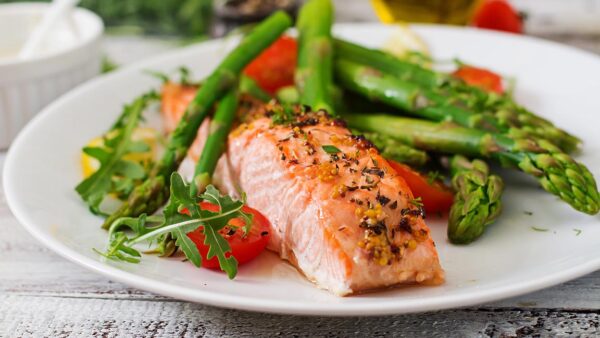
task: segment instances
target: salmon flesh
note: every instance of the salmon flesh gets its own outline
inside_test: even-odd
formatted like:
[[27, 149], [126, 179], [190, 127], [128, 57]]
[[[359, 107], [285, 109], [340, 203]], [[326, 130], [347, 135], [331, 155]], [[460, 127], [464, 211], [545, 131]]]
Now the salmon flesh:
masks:
[[[397, 175], [388, 162], [368, 140], [352, 134], [341, 120], [332, 118], [324, 111], [311, 111], [305, 107], [285, 107], [273, 102], [268, 104], [241, 105], [241, 122], [229, 134], [227, 152], [220, 158], [215, 174], [215, 182], [223, 192], [235, 196], [245, 191], [248, 205], [262, 212], [272, 222], [271, 239], [268, 248], [292, 264], [318, 286], [340, 296], [403, 284], [441, 284], [444, 279], [436, 248], [424, 219], [424, 209], [416, 202], [404, 179]], [[167, 131], [172, 131], [193, 95], [195, 88], [166, 83], [163, 92], [163, 107], [164, 124]], [[198, 158], [208, 131], [208, 121], [204, 122], [188, 155], [193, 159]]]

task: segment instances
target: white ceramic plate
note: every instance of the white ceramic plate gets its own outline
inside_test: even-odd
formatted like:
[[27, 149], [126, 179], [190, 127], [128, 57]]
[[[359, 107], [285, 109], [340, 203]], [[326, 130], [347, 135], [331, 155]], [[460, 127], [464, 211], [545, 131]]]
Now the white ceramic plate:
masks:
[[[172, 297], [219, 306], [267, 312], [324, 315], [365, 315], [403, 313], [467, 306], [522, 294], [560, 283], [600, 268], [600, 218], [580, 214], [540, 189], [533, 180], [519, 173], [502, 171], [509, 185], [504, 198], [505, 212], [481, 239], [469, 246], [452, 246], [446, 241], [444, 220], [428, 220], [448, 279], [444, 285], [435, 287], [407, 287], [344, 298], [339, 298], [316, 288], [290, 266], [269, 253], [241, 268], [235, 281], [229, 281], [222, 273], [196, 268], [177, 259], [161, 259], [147, 255], [141, 264], [129, 264], [102, 260], [91, 248], [104, 248], [107, 235], [99, 226], [102, 220], [90, 214], [73, 189], [81, 178], [78, 159], [81, 146], [89, 139], [103, 132], [119, 113], [121, 105], [146, 90], [157, 86], [158, 82], [141, 73], [142, 69], [172, 71], [182, 64], [190, 67], [198, 78], [208, 74], [224, 54], [232, 41], [214, 41], [179, 50], [96, 79], [67, 94], [46, 109], [25, 128], [13, 145], [6, 161], [4, 183], [9, 204], [15, 215], [31, 234], [64, 257], [113, 279], [147, 290]], [[512, 35], [467, 29], [429, 26], [418, 26], [417, 31], [426, 39], [436, 59], [450, 59], [457, 57], [517, 78], [517, 99], [535, 111], [581, 136], [586, 144], [579, 157], [600, 179], [600, 136], [597, 131], [600, 124], [600, 76], [600, 59], [590, 54], [549, 42]], [[335, 31], [341, 36], [372, 46], [382, 45], [390, 31], [381, 25], [339, 25]], [[534, 231], [532, 226], [549, 230], [544, 232]]]

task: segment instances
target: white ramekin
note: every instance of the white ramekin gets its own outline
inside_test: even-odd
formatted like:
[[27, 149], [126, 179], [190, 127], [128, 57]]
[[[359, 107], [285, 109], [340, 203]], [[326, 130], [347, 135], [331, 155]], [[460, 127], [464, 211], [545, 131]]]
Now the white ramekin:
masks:
[[[8, 59], [0, 59], [0, 149], [8, 148], [12, 140], [24, 125], [43, 107], [76, 85], [99, 74], [101, 66], [101, 57], [100, 40], [104, 27], [101, 19], [96, 14], [84, 9], [78, 8], [73, 11], [72, 24], [76, 26], [79, 33], [77, 42], [67, 47], [26, 60]], [[1, 43], [22, 43], [33, 27], [32, 23], [41, 18], [48, 5], [43, 3], [17, 3], [0, 5], [0, 35]]]

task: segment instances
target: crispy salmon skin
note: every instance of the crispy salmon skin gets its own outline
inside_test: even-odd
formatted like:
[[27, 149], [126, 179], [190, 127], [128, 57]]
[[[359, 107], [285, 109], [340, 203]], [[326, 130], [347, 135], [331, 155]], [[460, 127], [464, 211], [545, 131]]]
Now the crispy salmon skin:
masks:
[[[443, 282], [444, 276], [430, 232], [424, 221], [423, 208], [414, 201], [411, 191], [370, 142], [363, 138], [352, 135], [342, 121], [331, 118], [324, 110], [315, 112], [303, 107], [286, 108], [275, 103], [248, 108], [240, 123], [229, 135], [228, 150], [219, 162], [215, 176], [224, 192], [235, 195], [244, 190], [249, 205], [263, 213], [272, 223], [270, 248], [294, 265], [308, 278], [320, 287], [338, 295], [344, 295], [402, 284], [438, 284]], [[164, 107], [185, 107], [185, 97], [163, 95], [163, 111], [166, 126], [172, 126], [181, 115], [181, 111], [169, 111]], [[199, 132], [197, 141], [190, 154], [196, 158], [204, 136], [205, 125]], [[185, 91], [169, 90], [162, 93], [185, 93]]]

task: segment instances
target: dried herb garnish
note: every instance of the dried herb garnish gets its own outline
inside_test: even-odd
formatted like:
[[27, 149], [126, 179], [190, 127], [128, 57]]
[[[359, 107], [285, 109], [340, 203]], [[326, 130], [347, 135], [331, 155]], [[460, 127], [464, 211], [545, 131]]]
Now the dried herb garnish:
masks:
[[342, 151], [338, 148], [332, 145], [322, 145], [322, 148], [326, 153], [331, 154], [336, 154], [341, 152]]
[[408, 202], [413, 205], [420, 207], [423, 207], [424, 205], [421, 197], [420, 196], [409, 200]]

